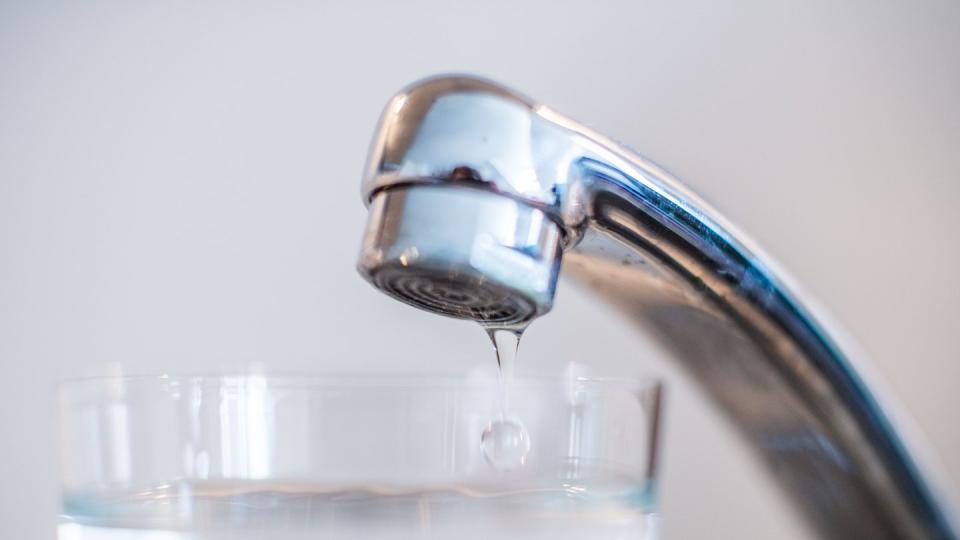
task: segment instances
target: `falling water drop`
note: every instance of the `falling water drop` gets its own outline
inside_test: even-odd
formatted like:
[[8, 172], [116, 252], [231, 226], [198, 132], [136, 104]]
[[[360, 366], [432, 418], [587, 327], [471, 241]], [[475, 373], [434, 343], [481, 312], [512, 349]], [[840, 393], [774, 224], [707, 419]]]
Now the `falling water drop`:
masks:
[[499, 328], [485, 328], [494, 346], [499, 370], [499, 418], [490, 422], [481, 435], [481, 448], [486, 459], [497, 470], [513, 470], [525, 464], [531, 446], [530, 437], [524, 425], [518, 420], [509, 418], [508, 403], [510, 388], [513, 378], [519, 345], [524, 328]]
[[510, 470], [518, 468], [524, 464], [531, 447], [529, 435], [522, 423], [512, 420], [495, 420], [488, 425], [481, 436], [481, 446], [485, 457], [492, 466], [499, 470]]

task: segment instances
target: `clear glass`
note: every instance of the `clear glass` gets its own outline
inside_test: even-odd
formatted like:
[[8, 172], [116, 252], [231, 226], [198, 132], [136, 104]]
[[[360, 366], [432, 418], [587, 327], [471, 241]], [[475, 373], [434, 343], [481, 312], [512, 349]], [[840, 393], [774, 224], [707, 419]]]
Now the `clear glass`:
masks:
[[486, 455], [480, 439], [491, 424], [504, 418], [498, 382], [474, 382], [458, 379], [369, 377], [278, 377], [250, 375], [230, 377], [153, 377], [88, 379], [64, 383], [60, 392], [63, 508], [59, 529], [59, 540], [241, 540], [346, 539], [509, 539], [514, 538], [589, 539], [652, 538], [660, 385], [654, 381], [565, 378], [517, 379], [511, 384], [506, 416], [525, 425], [529, 450], [516, 467], [500, 467]]

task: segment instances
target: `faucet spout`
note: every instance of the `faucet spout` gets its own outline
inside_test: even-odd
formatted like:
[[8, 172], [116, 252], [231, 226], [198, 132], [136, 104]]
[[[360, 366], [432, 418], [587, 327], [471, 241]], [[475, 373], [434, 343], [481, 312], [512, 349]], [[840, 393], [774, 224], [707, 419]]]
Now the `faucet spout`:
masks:
[[372, 145], [362, 189], [370, 213], [359, 262], [360, 273], [379, 289], [405, 302], [436, 313], [508, 327], [522, 325], [550, 310], [562, 261], [563, 271], [662, 339], [685, 369], [733, 421], [752, 449], [776, 471], [776, 479], [823, 538], [957, 538], [953, 518], [912, 447], [873, 388], [868, 388], [854, 359], [836, 343], [837, 330], [826, 328], [787, 286], [785, 278], [749, 240], [667, 172], [640, 156], [517, 93], [486, 80], [459, 75], [427, 79], [398, 93], [386, 107]]

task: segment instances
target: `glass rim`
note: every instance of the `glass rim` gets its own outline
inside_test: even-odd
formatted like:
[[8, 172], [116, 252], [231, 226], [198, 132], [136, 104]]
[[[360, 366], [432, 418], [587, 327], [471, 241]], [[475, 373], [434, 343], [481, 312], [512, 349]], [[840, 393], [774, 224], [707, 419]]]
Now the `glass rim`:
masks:
[[[59, 394], [67, 393], [72, 390], [89, 387], [137, 384], [192, 384], [226, 386], [246, 385], [254, 381], [264, 383], [273, 388], [335, 389], [368, 388], [432, 390], [482, 388], [498, 383], [496, 377], [477, 377], [469, 375], [418, 373], [351, 372], [311, 372], [235, 372], [213, 373], [103, 375], [82, 376], [62, 379], [55, 385]], [[630, 376], [603, 376], [551, 374], [515, 375], [509, 385], [523, 387], [545, 387], [575, 384], [599, 390], [629, 390], [640, 391], [664, 387], [665, 383], [662, 377], [652, 375]]]

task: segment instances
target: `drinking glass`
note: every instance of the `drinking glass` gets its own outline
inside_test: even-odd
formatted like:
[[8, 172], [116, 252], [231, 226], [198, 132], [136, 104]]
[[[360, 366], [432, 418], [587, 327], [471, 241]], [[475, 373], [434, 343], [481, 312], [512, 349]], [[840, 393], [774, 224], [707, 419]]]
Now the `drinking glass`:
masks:
[[[60, 540], [157, 540], [442, 539], [580, 538], [589, 539], [652, 538], [656, 518], [655, 487], [661, 386], [657, 381], [568, 377], [514, 379], [506, 397], [497, 381], [429, 377], [247, 376], [120, 377], [73, 380], [60, 388], [60, 435], [62, 454], [62, 513], [58, 530]], [[504, 464], [486, 438], [499, 423], [522, 427], [500, 443], [515, 451]]]

